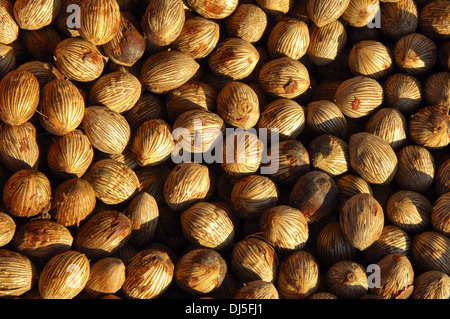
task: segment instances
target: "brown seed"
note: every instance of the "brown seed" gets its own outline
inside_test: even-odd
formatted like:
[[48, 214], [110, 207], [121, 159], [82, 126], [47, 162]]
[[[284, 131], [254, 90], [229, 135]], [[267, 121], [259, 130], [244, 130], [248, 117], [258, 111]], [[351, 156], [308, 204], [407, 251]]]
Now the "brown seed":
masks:
[[64, 135], [76, 129], [81, 123], [83, 121], [85, 108], [85, 102], [83, 96], [79, 90], [71, 81], [67, 80], [55, 79], [45, 84], [41, 91], [41, 97], [39, 107], [40, 123], [49, 133], [60, 136]]
[[54, 221], [42, 219], [35, 220], [32, 220], [20, 226], [17, 230], [13, 240], [13, 243], [16, 250], [24, 254], [37, 264], [45, 264], [54, 256], [70, 249], [73, 242], [73, 237], [67, 228], [59, 223]]
[[152, 93], [161, 94], [177, 88], [184, 84], [191, 79], [198, 70], [200, 66], [189, 54], [174, 50], [160, 52], [150, 55], [144, 62], [142, 66], [140, 80], [143, 86], [148, 89]]
[[408, 130], [407, 125], [407, 121], [405, 117], [398, 109], [394, 108], [389, 108], [385, 107], [380, 109], [373, 114], [368, 120], [365, 125], [365, 132], [371, 133], [380, 137], [384, 139], [391, 146], [394, 151], [397, 151], [405, 145], [407, 138]]
[[415, 191], [421, 193], [423, 193], [430, 189], [433, 183], [435, 174], [434, 159], [431, 153], [424, 147], [417, 145], [407, 145], [397, 153], [398, 163], [398, 169], [395, 178], [396, 182], [401, 188]]
[[94, 152], [92, 145], [88, 137], [80, 130], [77, 129], [63, 136], [57, 137], [52, 141], [47, 153], [47, 162], [50, 169], [55, 176], [65, 179], [73, 177], [82, 177], [90, 166], [93, 160]]
[[307, 24], [303, 21], [291, 18], [285, 18], [278, 22], [272, 29], [268, 37], [267, 46], [268, 53], [271, 59], [274, 59], [284, 57], [288, 57], [294, 60], [298, 60], [306, 54], [310, 43], [310, 39], [309, 30]]
[[249, 299], [253, 300], [258, 299], [279, 299], [279, 294], [274, 284], [270, 282], [266, 282], [262, 280], [257, 280], [246, 283], [246, 285], [240, 288], [233, 297], [233, 299]]
[[319, 266], [314, 256], [307, 252], [302, 250], [293, 252], [284, 259], [281, 263], [277, 280], [278, 291], [281, 297], [285, 299], [305, 299], [317, 292], [319, 285]]
[[203, 295], [217, 290], [222, 284], [228, 272], [227, 264], [220, 254], [212, 249], [202, 248], [192, 250], [183, 255], [177, 263], [175, 269], [174, 279], [177, 285], [184, 291], [192, 295]]
[[351, 26], [359, 28], [367, 26], [369, 22], [373, 21], [377, 13], [380, 8], [380, 4], [379, 0], [358, 0], [356, 1], [349, 1], [348, 5], [342, 15], [342, 19], [346, 21]]
[[235, 243], [232, 252], [230, 261], [233, 272], [241, 282], [247, 283], [256, 280], [262, 280], [274, 283], [278, 275], [278, 257], [273, 247], [264, 240], [258, 237], [253, 236], [249, 236]]
[[293, 8], [294, 4], [294, 0], [281, 0], [277, 1], [267, 0], [256, 0], [256, 3], [266, 12], [271, 15], [275, 16], [285, 14], [287, 13]]
[[39, 0], [35, 1], [25, 0], [19, 0], [14, 2], [14, 16], [17, 23], [21, 29], [30, 30], [37, 30], [51, 24], [51, 22], [55, 19], [59, 12], [61, 7], [61, 0]]
[[399, 227], [392, 225], [385, 225], [381, 234], [379, 238], [369, 247], [364, 251], [364, 255], [369, 262], [375, 263], [385, 256], [393, 253], [402, 254], [406, 256], [410, 255], [412, 244], [412, 240], [410, 236], [406, 231]]
[[423, 195], [414, 191], [406, 190], [396, 191], [392, 196], [389, 197], [386, 209], [386, 216], [391, 223], [399, 227], [412, 234], [417, 234], [429, 228], [431, 220], [432, 205], [428, 199]]
[[138, 128], [133, 137], [131, 149], [132, 156], [137, 163], [141, 166], [154, 165], [158, 165], [168, 160], [175, 144], [169, 125], [165, 121], [157, 119], [150, 119], [145, 122]]
[[196, 59], [206, 58], [214, 49], [219, 41], [220, 29], [219, 25], [215, 21], [206, 19], [198, 16], [193, 16], [185, 21], [181, 32], [175, 40], [171, 43], [171, 47], [187, 54]]
[[334, 103], [339, 107], [343, 114], [351, 118], [360, 118], [369, 115], [381, 105], [383, 100], [383, 90], [380, 84], [374, 79], [364, 76], [357, 75], [343, 82], [338, 88], [335, 94]]
[[419, 80], [411, 75], [404, 73], [396, 73], [389, 76], [384, 83], [383, 87], [386, 105], [390, 107], [396, 108], [401, 112], [405, 114], [410, 114], [416, 112], [420, 107], [422, 100], [422, 85]]
[[400, 0], [396, 2], [383, 3], [381, 7], [381, 14], [380, 18], [381, 26], [381, 32], [390, 38], [395, 40], [400, 38], [405, 35], [412, 33], [416, 31], [419, 23], [419, 14], [417, 2], [412, 0]]
[[115, 0], [82, 0], [80, 7], [80, 26], [79, 31], [82, 38], [96, 46], [104, 44], [112, 40], [118, 31], [120, 26], [121, 18], [119, 6]]
[[307, 0], [307, 10], [308, 16], [317, 26], [321, 27], [330, 23], [336, 20], [343, 14], [349, 3], [349, 0], [338, 1], [336, 0], [331, 1], [317, 0]]
[[369, 194], [361, 193], [354, 196], [347, 200], [340, 213], [339, 220], [343, 233], [346, 239], [352, 246], [361, 251], [363, 251], [375, 242], [380, 236], [382, 232], [384, 224], [384, 214], [381, 205]]
[[117, 293], [121, 288], [125, 280], [125, 265], [120, 259], [113, 257], [106, 257], [94, 263], [90, 269], [90, 273], [89, 278], [85, 286], [84, 291], [90, 296], [94, 298], [98, 298]]
[[274, 97], [281, 98], [292, 99], [297, 97], [306, 92], [310, 85], [310, 79], [308, 69], [299, 61], [291, 59], [287, 57], [281, 57], [283, 58], [274, 59], [262, 65], [258, 78], [258, 82], [263, 90]]
[[13, 238], [14, 237], [17, 226], [15, 221], [14, 220], [11, 216], [4, 212], [0, 212], [0, 247], [6, 246], [9, 242], [10, 243]]
[[233, 127], [240, 128], [247, 130], [256, 125], [259, 119], [260, 115], [259, 101], [256, 92], [248, 85], [244, 83], [235, 81], [231, 81], [225, 85], [223, 89], [218, 93], [217, 100], [217, 114], [223, 119], [225, 123]]
[[86, 108], [84, 118], [82, 123], [85, 134], [87, 135], [93, 147], [107, 154], [119, 154], [124, 151], [129, 141], [131, 134], [131, 130], [129, 125], [124, 116], [117, 112], [110, 109], [106, 106], [91, 106]]
[[268, 177], [260, 175], [249, 175], [238, 180], [233, 187], [231, 195], [231, 203], [238, 216], [245, 219], [256, 218], [260, 216], [265, 209], [275, 206], [278, 200], [278, 190], [276, 184]]
[[100, 77], [106, 64], [103, 56], [96, 46], [85, 40], [80, 38], [67, 38], [60, 42], [54, 50], [54, 57], [57, 68], [70, 80], [82, 82], [90, 82], [95, 80]]
[[340, 298], [347, 299], [357, 299], [365, 295], [368, 291], [367, 275], [364, 267], [360, 264], [356, 262], [348, 260], [343, 260], [334, 264], [327, 270], [326, 277], [326, 284], [327, 286], [333, 294]]
[[431, 215], [431, 223], [433, 227], [436, 231], [440, 232], [448, 237], [450, 234], [450, 192], [448, 192], [438, 197], [433, 206], [433, 209]]
[[317, 252], [319, 260], [325, 264], [328, 267], [334, 264], [339, 261], [344, 260], [353, 260], [356, 254], [356, 250], [345, 238], [344, 234], [338, 221], [331, 221], [324, 226], [319, 232], [317, 236], [316, 243]]
[[121, 11], [121, 20], [118, 31], [113, 38], [102, 46], [105, 53], [114, 63], [125, 66], [133, 66], [143, 55], [145, 51], [145, 39], [143, 36], [133, 23], [131, 17], [126, 13]]
[[392, 72], [394, 65], [393, 57], [389, 48], [379, 41], [368, 40], [364, 40], [354, 44], [349, 54], [349, 68], [353, 75], [357, 75], [366, 76], [378, 80], [384, 78]]
[[160, 295], [168, 288], [172, 281], [174, 274], [174, 264], [167, 253], [159, 249], [146, 249], [148, 250], [143, 250], [134, 255], [126, 265], [126, 278], [122, 288], [122, 290], [126, 297], [132, 299], [150, 299], [158, 297]]
[[301, 249], [305, 246], [309, 236], [308, 223], [302, 212], [292, 207], [285, 205], [279, 205], [267, 209], [264, 211], [259, 220], [259, 225], [261, 232], [261, 236], [277, 250], [284, 251], [292, 251]]
[[344, 26], [340, 21], [336, 20], [319, 28], [316, 24], [311, 26], [310, 33], [310, 42], [307, 50], [307, 54], [310, 60], [316, 65], [326, 65], [334, 61], [339, 54], [342, 53], [347, 43], [347, 34]]
[[348, 171], [349, 165], [348, 144], [341, 138], [328, 134], [324, 134], [318, 136], [311, 141], [308, 151], [311, 162], [311, 166], [315, 169], [323, 171], [333, 177], [343, 174]]
[[222, 156], [220, 164], [223, 170], [229, 175], [235, 177], [242, 177], [248, 175], [255, 174], [260, 167], [264, 145], [258, 138], [256, 134], [246, 131], [239, 130], [234, 132], [227, 136], [223, 142], [222, 149]]
[[178, 211], [185, 209], [197, 202], [204, 200], [208, 193], [211, 185], [210, 178], [209, 168], [202, 164], [193, 162], [191, 163], [181, 163], [174, 167], [168, 175], [164, 185], [164, 196], [166, 204], [172, 209]]
[[252, 73], [259, 61], [260, 55], [257, 49], [249, 42], [239, 38], [228, 38], [223, 41], [218, 43], [213, 52], [208, 56], [208, 63], [209, 67], [213, 73], [224, 76], [233, 80], [237, 80], [244, 79]]
[[306, 112], [303, 106], [293, 100], [285, 98], [281, 98], [275, 100], [267, 105], [262, 109], [260, 117], [256, 127], [258, 130], [263, 129], [267, 129], [267, 137], [272, 139], [272, 134], [278, 134], [279, 141], [280, 140], [294, 139], [300, 136], [305, 127], [306, 121]]
[[227, 20], [226, 29], [229, 35], [235, 37], [240, 38], [247, 41], [252, 43], [257, 42], [260, 40], [266, 30], [267, 24], [267, 16], [262, 7], [251, 3], [244, 3], [239, 5], [233, 13]]
[[30, 122], [26, 122], [20, 125], [11, 125], [3, 124], [0, 129], [0, 160], [5, 167], [12, 172], [24, 169], [35, 169], [38, 165], [40, 152], [36, 137], [36, 129]]
[[436, 173], [435, 178], [435, 188], [436, 194], [437, 196], [441, 196], [446, 193], [450, 191], [450, 159], [448, 159], [439, 166]]
[[181, 32], [185, 21], [185, 13], [182, 0], [157, 0], [155, 1], [150, 1], [147, 6], [146, 10], [141, 23], [145, 37], [153, 43], [159, 46], [167, 46], [175, 40]]
[[289, 202], [291, 206], [301, 211], [309, 223], [315, 223], [328, 216], [334, 211], [338, 202], [338, 190], [334, 181], [328, 174], [320, 171], [311, 171], [301, 176], [294, 185], [289, 195]]
[[209, 248], [219, 250], [229, 246], [232, 242], [234, 238], [234, 226], [232, 221], [225, 210], [211, 203], [201, 202], [193, 205], [183, 212], [180, 217], [183, 233], [190, 242], [205, 248]]
[[450, 72], [438, 72], [429, 76], [425, 81], [424, 90], [424, 95], [426, 103], [431, 106], [435, 106], [443, 109], [444, 111], [450, 108]]
[[125, 164], [124, 164], [112, 159], [105, 159], [94, 162], [84, 176], [84, 177], [91, 185], [94, 188], [97, 198], [106, 204], [111, 205], [122, 203], [131, 198], [139, 187], [139, 181], [134, 171]]
[[17, 62], [14, 49], [12, 46], [3, 44], [0, 43], [0, 79], [1, 79], [5, 76], [11, 71], [16, 68]]
[[103, 211], [95, 214], [81, 226], [75, 237], [74, 246], [76, 250], [85, 254], [88, 258], [97, 260], [103, 258], [112, 256], [119, 249], [129, 240], [131, 233], [131, 221], [125, 214], [115, 211]]
[[13, 4], [8, 0], [0, 0], [0, 18], [1, 22], [0, 33], [0, 43], [9, 44], [18, 39], [19, 33], [19, 27], [15, 19], [13, 9]]
[[[308, 103], [306, 109], [306, 123], [308, 128], [317, 136], [323, 134], [330, 134], [336, 136], [340, 138], [345, 138], [347, 134], [347, 121], [345, 117], [339, 108], [332, 102], [328, 100], [315, 100], [315, 101]], [[334, 98], [334, 92], [333, 95]]]
[[101, 105], [106, 106], [111, 110], [120, 113], [127, 111], [134, 107], [141, 95], [141, 84], [138, 79], [138, 78], [131, 74], [118, 71], [102, 75], [95, 83], [91, 89], [89, 95], [89, 99], [90, 105]]
[[175, 141], [174, 154], [179, 155], [181, 151], [189, 153], [204, 153], [216, 148], [217, 148], [218, 143], [222, 141], [225, 131], [225, 124], [222, 118], [216, 113], [202, 109], [195, 109], [193, 110], [185, 111], [176, 119], [173, 125], [172, 135], [173, 135]]
[[237, 7], [239, 2], [238, 0], [187, 0], [187, 5], [200, 15], [205, 18], [212, 19], [223, 19], [227, 17], [233, 13]]
[[267, 157], [268, 161], [263, 161], [261, 170], [277, 183], [284, 184], [293, 184], [303, 175], [310, 171], [310, 158], [307, 150], [301, 142], [295, 139], [288, 139], [275, 144], [271, 145], [267, 151]]
[[166, 110], [169, 117], [172, 121], [175, 121], [177, 117], [186, 111], [197, 109], [202, 109], [210, 111], [214, 111], [216, 108], [216, 101], [218, 92], [211, 86], [207, 83], [196, 81], [188, 81], [188, 82], [176, 89], [169, 91], [166, 96], [165, 103]]
[[16, 69], [8, 73], [0, 82], [0, 119], [4, 122], [11, 125], [20, 125], [31, 119], [35, 112], [38, 106], [40, 95], [39, 88], [39, 84], [35, 76], [30, 72]]
[[89, 278], [90, 270], [89, 259], [83, 254], [74, 250], [68, 250], [68, 251], [58, 254], [51, 258], [45, 266], [40, 274], [38, 285], [39, 293], [43, 299], [72, 299], [82, 292]]
[[31, 290], [35, 285], [38, 273], [35, 267], [29, 259], [23, 254], [10, 250], [4, 249], [0, 249], [0, 267], [2, 270], [0, 273], [0, 297], [7, 297], [11, 298], [18, 297]]
[[150, 242], [154, 238], [159, 216], [159, 209], [156, 200], [149, 194], [145, 192], [141, 192], [132, 199], [125, 211], [125, 215], [131, 220], [131, 234], [130, 243], [131, 243], [137, 246], [143, 245]]
[[3, 194], [3, 202], [9, 213], [14, 216], [21, 217], [31, 217], [40, 213], [49, 206], [51, 195], [51, 187], [49, 179], [41, 172], [35, 169], [24, 169], [18, 171], [11, 175], [4, 185]]
[[424, 35], [419, 33], [411, 33], [401, 37], [396, 43], [393, 54], [394, 54], [394, 59], [397, 66], [400, 70], [414, 76], [422, 75], [431, 70], [432, 67], [436, 64], [437, 56], [437, 48], [433, 41]]
[[79, 178], [73, 178], [59, 184], [55, 190], [50, 213], [53, 219], [58, 222], [58, 223], [67, 227], [78, 226], [81, 224], [94, 209], [96, 204], [96, 197], [95, 192], [91, 185], [86, 180]]
[[414, 290], [411, 299], [450, 299], [450, 277], [446, 274], [442, 272], [432, 270], [421, 273], [414, 281]]
[[450, 38], [450, 27], [446, 21], [450, 18], [450, 6], [447, 1], [439, 0], [435, 0], [430, 2], [426, 5], [420, 10], [420, 15], [419, 19], [420, 31], [425, 35], [433, 39], [440, 40], [445, 40]]
[[[412, 287], [414, 279], [414, 272], [411, 263], [407, 257], [401, 254], [389, 254], [377, 262], [379, 267], [380, 279], [380, 284], [369, 288], [369, 293], [377, 295], [383, 299], [406, 299], [412, 292]], [[403, 293], [409, 294], [407, 296], [402, 297]]]
[[444, 148], [450, 143], [450, 136], [449, 132], [450, 122], [450, 115], [436, 107], [431, 106], [422, 108], [411, 117], [409, 123], [409, 136], [413, 142], [428, 149], [433, 150]]
[[380, 137], [370, 133], [364, 132], [351, 135], [349, 141], [349, 155], [351, 167], [363, 178], [369, 183], [376, 184], [381, 184], [385, 185], [391, 183], [395, 176], [398, 166], [398, 161], [395, 153], [389, 144]]
[[426, 231], [416, 235], [413, 239], [412, 254], [412, 259], [416, 267], [423, 271], [435, 270], [443, 272], [450, 276], [450, 239], [444, 235], [435, 231]]

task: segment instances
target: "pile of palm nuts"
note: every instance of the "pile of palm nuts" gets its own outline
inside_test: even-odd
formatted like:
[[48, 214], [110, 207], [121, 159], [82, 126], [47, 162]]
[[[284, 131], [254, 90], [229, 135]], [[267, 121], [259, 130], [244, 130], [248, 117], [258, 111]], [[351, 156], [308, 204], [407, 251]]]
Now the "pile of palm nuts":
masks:
[[449, 299], [450, 291], [450, 0], [0, 0], [0, 298], [32, 299]]

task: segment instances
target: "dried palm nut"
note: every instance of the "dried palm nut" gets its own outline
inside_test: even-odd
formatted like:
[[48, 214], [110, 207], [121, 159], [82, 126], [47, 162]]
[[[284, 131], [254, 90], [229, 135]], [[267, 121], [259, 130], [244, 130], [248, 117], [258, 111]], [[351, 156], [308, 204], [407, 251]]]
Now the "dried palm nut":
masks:
[[342, 53], [347, 43], [347, 33], [343, 24], [340, 21], [336, 20], [326, 25], [319, 27], [315, 24], [311, 26], [310, 33], [310, 41], [307, 50], [307, 55], [313, 64], [321, 66], [323, 65], [327, 65], [334, 61], [338, 55]]
[[94, 188], [97, 198], [107, 205], [113, 205], [125, 202], [133, 196], [139, 187], [139, 181], [134, 171], [125, 164], [124, 164], [112, 159], [104, 159], [93, 163], [83, 178], [87, 180], [91, 185]]
[[208, 64], [211, 71], [216, 74], [234, 80], [239, 80], [248, 77], [254, 70], [260, 58], [260, 54], [253, 44], [240, 38], [228, 38], [218, 43], [213, 52], [208, 56]]
[[80, 130], [77, 129], [71, 132], [70, 132], [63, 136], [59, 136], [54, 139], [49, 147], [47, 154], [47, 163], [52, 173], [59, 178], [66, 179], [74, 177], [82, 177], [92, 163], [94, 155], [94, 151], [91, 143], [88, 137]]
[[354, 195], [354, 196], [347, 200], [339, 216], [339, 220], [342, 231], [346, 239], [352, 246], [361, 251], [363, 251], [373, 244], [380, 236], [383, 230], [384, 224], [384, 214], [381, 206], [372, 195], [364, 193]]
[[395, 62], [398, 68], [402, 71], [415, 76], [423, 75], [432, 69], [436, 63], [437, 59], [437, 47], [431, 39], [420, 33], [411, 33], [401, 37], [396, 43], [393, 53]]
[[404, 114], [411, 114], [417, 111], [421, 105], [423, 94], [422, 83], [415, 77], [406, 73], [396, 73], [389, 76], [384, 83], [383, 86], [385, 101], [388, 107], [396, 108], [397, 109]]
[[250, 175], [241, 178], [234, 184], [231, 195], [231, 203], [233, 208], [238, 216], [245, 219], [254, 218], [259, 218], [265, 209], [275, 206], [278, 201], [278, 190], [276, 184], [268, 177], [260, 175]]
[[173, 48], [189, 55], [195, 59], [199, 59], [207, 57], [214, 49], [218, 43], [220, 34], [220, 27], [215, 21], [197, 16], [193, 16], [185, 21], [180, 34], [177, 37], [171, 44]]
[[306, 54], [310, 43], [310, 39], [309, 30], [307, 24], [303, 21], [291, 18], [284, 18], [277, 23], [271, 30], [267, 42], [267, 50], [271, 59], [274, 59], [284, 57], [288, 57], [294, 60], [298, 60]]
[[229, 35], [235, 37], [240, 38], [247, 41], [251, 43], [259, 41], [263, 35], [266, 30], [267, 24], [267, 16], [262, 7], [255, 4], [247, 3], [243, 3], [238, 6], [231, 16], [227, 19], [226, 28]]
[[378, 108], [380, 107], [383, 101], [383, 90], [381, 85], [376, 80], [366, 76], [357, 75], [348, 79], [341, 83], [336, 92], [334, 98], [334, 102], [339, 108], [343, 114], [351, 118], [360, 118], [371, 114]]
[[373, 134], [365, 132], [360, 132], [350, 136], [349, 143], [349, 152], [350, 166], [363, 178], [369, 183], [374, 184], [389, 184], [394, 180], [398, 167], [398, 162], [397, 157], [391, 146], [382, 138]]
[[442, 109], [432, 106], [420, 108], [410, 119], [409, 122], [409, 137], [413, 142], [430, 150], [442, 149], [450, 144], [450, 115]]
[[285, 299], [305, 299], [317, 292], [319, 288], [319, 266], [313, 255], [305, 251], [301, 250], [293, 252], [284, 259], [280, 265], [277, 280], [277, 285], [280, 296]]
[[413, 33], [417, 30], [419, 23], [419, 14], [417, 2], [413, 0], [400, 0], [396, 2], [383, 3], [381, 7], [381, 13], [380, 17], [381, 27], [381, 32], [389, 38], [396, 40], [408, 34]]
[[309, 224], [315, 223], [328, 216], [335, 210], [338, 203], [338, 189], [333, 179], [326, 173], [319, 171], [311, 171], [300, 177], [294, 185], [289, 195], [289, 202], [291, 206], [301, 211]]
[[258, 78], [258, 82], [263, 90], [273, 97], [291, 99], [298, 97], [307, 91], [310, 86], [310, 79], [308, 70], [302, 62], [286, 57], [274, 59], [262, 65]]
[[411, 294], [413, 290], [414, 275], [414, 271], [410, 261], [407, 257], [401, 254], [389, 254], [377, 262], [379, 269], [380, 276], [378, 285], [374, 285], [369, 288], [369, 292], [378, 296], [384, 299], [407, 299]]
[[351, 165], [349, 165], [348, 144], [343, 139], [329, 134], [324, 134], [316, 137], [312, 140], [309, 146], [308, 151], [312, 167], [317, 170], [320, 170], [328, 174], [332, 177], [335, 177], [345, 173]]

